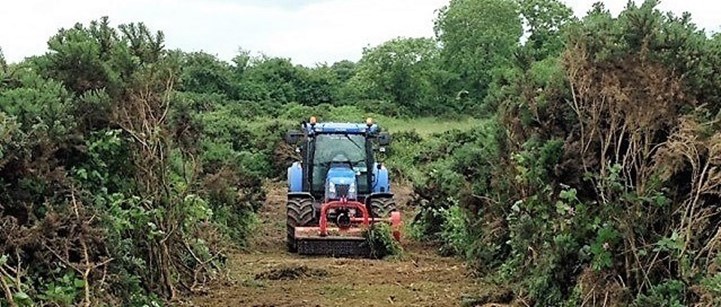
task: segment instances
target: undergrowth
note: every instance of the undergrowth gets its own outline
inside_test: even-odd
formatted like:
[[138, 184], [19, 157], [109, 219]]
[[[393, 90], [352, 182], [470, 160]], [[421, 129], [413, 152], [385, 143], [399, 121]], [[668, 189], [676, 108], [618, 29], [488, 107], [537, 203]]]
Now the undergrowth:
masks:
[[[399, 133], [388, 163], [399, 169], [397, 175], [413, 183], [415, 195], [412, 203], [418, 213], [410, 229], [415, 238], [438, 244], [440, 253], [464, 258], [487, 281], [512, 286], [517, 304], [541, 306], [573, 306], [595, 304], [643, 306], [709, 306], [718, 304], [719, 212], [713, 208], [721, 193], [716, 158], [720, 142], [717, 96], [705, 94], [700, 85], [710, 80], [700, 62], [719, 64], [717, 38], [710, 38], [690, 24], [688, 16], [675, 17], [658, 12], [655, 1], [647, 1], [642, 6], [631, 5], [616, 18], [598, 4], [583, 20], [566, 25], [565, 49], [538, 60], [531, 45], [519, 49], [514, 65], [496, 81], [502, 89], [486, 100], [498, 108], [469, 130], [454, 130], [423, 137], [410, 133]], [[698, 54], [699, 62], [691, 63], [679, 57], [686, 53]], [[672, 53], [665, 49], [671, 41], [676, 47]]]
[[369, 246], [372, 258], [381, 259], [388, 257], [394, 257], [399, 258], [403, 256], [403, 250], [400, 244], [393, 236], [391, 226], [386, 223], [373, 223], [368, 229], [363, 232], [363, 236], [365, 239], [364, 243]]

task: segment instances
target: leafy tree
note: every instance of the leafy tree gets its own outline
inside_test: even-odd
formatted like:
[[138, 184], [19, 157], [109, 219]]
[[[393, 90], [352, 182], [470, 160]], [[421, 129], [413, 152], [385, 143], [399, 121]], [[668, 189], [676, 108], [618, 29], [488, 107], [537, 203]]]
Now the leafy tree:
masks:
[[250, 51], [242, 49], [240, 49], [237, 55], [233, 57], [232, 61], [233, 65], [233, 70], [236, 80], [238, 80], [242, 77], [249, 65], [251, 60]]
[[441, 106], [433, 105], [434, 99], [438, 94], [436, 86], [433, 82], [433, 74], [438, 71], [439, 48], [434, 40], [426, 38], [397, 38], [372, 48], [368, 48], [364, 50], [362, 59], [358, 63], [356, 75], [348, 82], [347, 86], [351, 87], [359, 98], [387, 100], [393, 102], [399, 107], [413, 114], [431, 114]]
[[6, 74], [7, 72], [8, 66], [4, 56], [4, 54], [1, 47], [0, 48], [0, 72], [3, 72], [1, 73]]
[[314, 68], [299, 68], [300, 73], [296, 84], [297, 98], [297, 102], [306, 105], [313, 106], [325, 103], [334, 103], [337, 99], [336, 95], [339, 81], [332, 68], [325, 65], [320, 65]]
[[509, 65], [523, 32], [518, 3], [511, 0], [451, 0], [449, 4], [441, 8], [436, 20], [434, 28], [437, 37], [443, 47], [441, 54], [442, 61], [444, 68], [455, 74], [456, 80], [450, 89], [456, 93], [463, 90], [468, 92], [471, 97], [482, 98], [486, 96], [488, 87], [495, 70], [501, 69]]
[[153, 33], [142, 23], [132, 23], [120, 26], [116, 29], [110, 26], [108, 18], [104, 17], [98, 21], [92, 21], [87, 28], [79, 23], [69, 29], [62, 29], [48, 41], [49, 52], [42, 56], [34, 58], [31, 62], [47, 77], [61, 81], [76, 94], [81, 94], [86, 91], [105, 89], [113, 95], [120, 95], [124, 90], [126, 83], [131, 81], [132, 74], [143, 65], [159, 61], [163, 53], [164, 36], [162, 32]]
[[519, 0], [520, 12], [525, 22], [529, 36], [526, 46], [531, 49], [536, 60], [541, 60], [553, 55], [557, 55], [564, 49], [564, 40], [561, 31], [570, 22], [574, 20], [572, 9], [559, 0]]
[[[244, 81], [252, 84], [250, 88], [255, 87], [261, 92], [258, 98], [273, 100], [284, 102], [292, 102], [297, 100], [297, 95], [296, 86], [299, 82], [298, 81], [300, 73], [299, 69], [287, 58], [274, 58], [266, 56], [253, 60], [250, 67], [245, 72]], [[244, 99], [257, 97], [242, 97]]]
[[270, 101], [284, 103], [296, 102], [306, 105], [317, 105], [323, 103], [330, 103], [336, 101], [336, 95], [339, 82], [337, 77], [332, 69], [325, 65], [320, 65], [314, 68], [309, 68], [298, 65], [293, 65], [289, 59], [264, 56], [252, 59], [247, 52], [243, 52], [233, 59], [234, 63], [235, 79], [239, 87], [237, 99], [253, 101]]
[[356, 73], [357, 67], [356, 63], [348, 60], [343, 60], [332, 64], [331, 69], [335, 75], [338, 82], [340, 83], [344, 83], [351, 79]]
[[217, 59], [215, 56], [201, 52], [187, 54], [182, 55], [182, 72], [181, 76], [182, 90], [184, 91], [200, 93], [216, 93], [225, 94], [231, 97], [235, 96], [231, 67], [226, 63]]

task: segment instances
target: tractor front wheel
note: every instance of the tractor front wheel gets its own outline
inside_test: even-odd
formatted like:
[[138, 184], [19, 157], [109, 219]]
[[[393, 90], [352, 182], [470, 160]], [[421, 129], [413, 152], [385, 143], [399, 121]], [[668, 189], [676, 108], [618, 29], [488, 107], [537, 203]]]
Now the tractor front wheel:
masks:
[[287, 247], [289, 252], [297, 252], [297, 247], [295, 237], [295, 227], [301, 227], [311, 225], [313, 221], [313, 203], [311, 199], [307, 198], [290, 198], [287, 203]]
[[390, 217], [391, 213], [397, 211], [396, 202], [391, 198], [375, 198], [371, 199], [370, 203], [373, 217], [385, 218]]

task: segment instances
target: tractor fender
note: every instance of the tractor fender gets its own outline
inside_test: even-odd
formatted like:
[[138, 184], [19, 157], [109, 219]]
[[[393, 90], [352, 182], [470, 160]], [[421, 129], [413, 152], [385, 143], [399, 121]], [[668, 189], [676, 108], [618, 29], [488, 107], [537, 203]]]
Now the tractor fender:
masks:
[[389, 192], [380, 192], [378, 193], [373, 193], [367, 196], [365, 200], [366, 203], [370, 203], [370, 200], [380, 198], [393, 198], [394, 194]]
[[379, 169], [379, 163], [374, 163], [373, 168], [373, 188], [372, 193], [390, 193], [390, 183], [388, 170], [381, 164]]
[[377, 193], [372, 193], [366, 197], [364, 201], [367, 206], [370, 206], [371, 202], [371, 200], [376, 199], [381, 199], [385, 198], [386, 199], [392, 199], [394, 196], [394, 194], [389, 192], [381, 192]]
[[298, 199], [299, 198], [307, 198], [313, 200], [315, 203], [315, 198], [308, 192], [290, 192], [286, 195], [289, 199], [294, 198]]
[[302, 185], [303, 174], [303, 170], [300, 162], [294, 162], [287, 170], [288, 192], [302, 192], [303, 184]]

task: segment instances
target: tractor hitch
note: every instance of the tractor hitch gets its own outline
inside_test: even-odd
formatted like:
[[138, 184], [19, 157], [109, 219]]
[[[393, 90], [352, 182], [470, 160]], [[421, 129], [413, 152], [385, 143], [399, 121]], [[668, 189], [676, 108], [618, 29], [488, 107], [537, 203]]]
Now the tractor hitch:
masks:
[[[328, 220], [327, 216], [330, 209], [354, 209], [359, 211], [362, 215], [362, 225], [366, 227], [369, 226], [369, 215], [365, 205], [359, 202], [355, 201], [347, 201], [346, 199], [342, 199], [339, 201], [333, 201], [326, 203], [321, 206], [321, 211], [320, 215], [319, 224], [320, 231], [319, 235], [324, 237], [328, 235]], [[353, 218], [349, 218], [349, 222], [353, 223]], [[343, 227], [339, 225], [341, 229], [351, 227]]]

